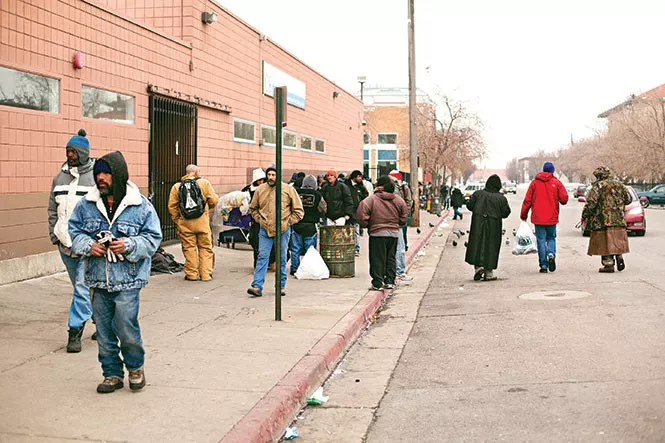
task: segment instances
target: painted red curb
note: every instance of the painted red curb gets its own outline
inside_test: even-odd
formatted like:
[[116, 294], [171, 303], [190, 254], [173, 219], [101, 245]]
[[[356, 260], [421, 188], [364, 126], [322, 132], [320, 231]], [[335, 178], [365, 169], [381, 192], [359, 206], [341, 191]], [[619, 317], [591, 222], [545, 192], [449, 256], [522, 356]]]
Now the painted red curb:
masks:
[[[330, 374], [347, 347], [351, 345], [382, 304], [388, 293], [383, 291], [369, 291], [293, 368], [220, 440], [220, 443], [265, 443], [278, 441], [285, 429], [293, 420], [298, 411], [303, 407], [306, 397]], [[416, 255], [429, 240], [448, 213], [447, 210], [429, 230], [417, 240], [407, 253], [407, 267], [411, 266]]]

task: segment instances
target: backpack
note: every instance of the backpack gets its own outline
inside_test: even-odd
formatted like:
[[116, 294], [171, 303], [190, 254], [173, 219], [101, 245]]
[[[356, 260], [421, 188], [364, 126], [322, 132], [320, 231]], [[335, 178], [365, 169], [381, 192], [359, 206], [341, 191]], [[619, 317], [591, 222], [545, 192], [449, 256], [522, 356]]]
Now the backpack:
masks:
[[193, 219], [198, 218], [205, 213], [205, 202], [200, 188], [197, 182], [198, 178], [194, 178], [192, 179], [186, 179], [181, 181], [181, 185], [178, 191], [179, 203], [180, 212], [185, 219]]

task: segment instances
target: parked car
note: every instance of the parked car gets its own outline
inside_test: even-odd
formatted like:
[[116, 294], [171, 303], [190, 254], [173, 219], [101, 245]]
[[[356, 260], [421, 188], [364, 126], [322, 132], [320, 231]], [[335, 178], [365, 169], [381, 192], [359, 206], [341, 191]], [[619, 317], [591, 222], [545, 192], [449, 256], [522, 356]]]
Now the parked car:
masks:
[[[624, 216], [627, 223], [627, 229], [629, 233], [633, 233], [637, 236], [644, 236], [646, 233], [646, 215], [637, 192], [631, 186], [627, 187], [632, 199], [631, 203], [625, 206], [625, 211]], [[586, 228], [586, 220], [582, 220], [580, 227], [584, 236], [586, 237], [590, 236], [590, 232]], [[579, 197], [578, 201], [582, 202], [586, 201], [585, 197]]]
[[504, 188], [504, 193], [510, 193], [517, 194], [517, 184], [513, 182], [505, 182], [504, 185], [503, 190]]
[[481, 183], [468, 183], [464, 188], [462, 191], [463, 197], [464, 195], [465, 202], [469, 200], [469, 199], [474, 192], [478, 190], [484, 189], [485, 185]]
[[589, 186], [590, 185], [579, 185], [573, 192], [573, 198], [577, 198], [582, 197], [586, 195], [586, 192]]
[[665, 184], [661, 184], [654, 187], [650, 190], [645, 192], [640, 192], [637, 194], [641, 201], [644, 208], [650, 207], [650, 204], [656, 204], [665, 205]]
[[565, 183], [564, 186], [568, 193], [569, 192], [571, 193], [578, 189], [576, 188], [582, 184], [580, 183], [568, 182], [570, 183]]

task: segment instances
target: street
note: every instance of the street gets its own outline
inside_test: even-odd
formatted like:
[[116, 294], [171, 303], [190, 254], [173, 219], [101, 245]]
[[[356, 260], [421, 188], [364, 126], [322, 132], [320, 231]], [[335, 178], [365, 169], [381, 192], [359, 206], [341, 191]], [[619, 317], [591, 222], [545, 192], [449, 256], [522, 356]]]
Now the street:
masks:
[[[471, 266], [464, 263], [464, 236], [454, 248], [452, 229], [467, 231], [471, 214], [451, 226], [427, 248], [427, 256], [413, 267], [414, 285], [397, 289], [377, 323], [349, 352], [324, 388], [330, 400], [321, 407], [308, 407], [297, 422], [302, 442], [364, 441], [368, 442], [551, 441], [664, 441], [665, 380], [664, 374], [665, 334], [663, 330], [665, 283], [659, 278], [665, 237], [665, 210], [648, 209], [646, 237], [631, 237], [624, 273], [599, 274], [600, 258], [586, 256], [587, 241], [575, 227], [584, 205], [573, 199], [562, 210], [558, 233], [557, 272], [539, 275], [536, 255], [512, 256], [512, 229], [518, 227], [522, 192], [508, 197], [513, 213], [503, 224], [511, 244], [503, 245], [496, 282], [473, 282]], [[429, 255], [446, 244], [439, 261]], [[519, 296], [540, 291], [552, 291], [549, 295]], [[432, 281], [418, 282], [429, 273], [433, 273]]]

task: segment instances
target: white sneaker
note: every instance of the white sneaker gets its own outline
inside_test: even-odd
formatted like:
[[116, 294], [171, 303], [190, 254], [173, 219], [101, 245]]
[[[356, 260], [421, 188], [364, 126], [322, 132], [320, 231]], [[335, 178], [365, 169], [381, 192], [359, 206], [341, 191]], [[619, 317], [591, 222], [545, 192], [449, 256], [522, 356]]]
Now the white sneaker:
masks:
[[397, 279], [401, 281], [413, 281], [413, 277], [410, 276], [405, 273], [406, 274], [397, 275], [396, 278]]

